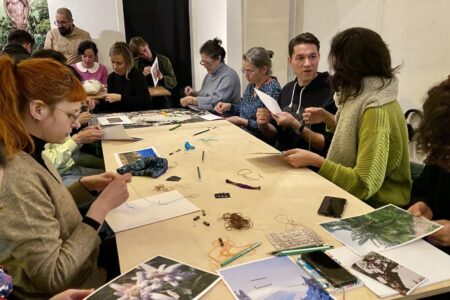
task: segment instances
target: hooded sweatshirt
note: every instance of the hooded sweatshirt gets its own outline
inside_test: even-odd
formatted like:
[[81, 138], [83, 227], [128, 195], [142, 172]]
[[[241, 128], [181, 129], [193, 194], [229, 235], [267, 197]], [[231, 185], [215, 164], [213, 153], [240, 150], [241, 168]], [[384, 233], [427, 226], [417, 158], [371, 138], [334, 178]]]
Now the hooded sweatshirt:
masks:
[[[297, 116], [301, 115], [304, 109], [310, 107], [321, 107], [333, 114], [337, 111], [333, 98], [333, 90], [330, 84], [328, 71], [323, 73], [318, 73], [317, 77], [306, 86], [299, 86], [297, 79], [285, 85], [282, 90], [278, 101], [280, 106], [283, 111], [288, 111]], [[284, 128], [275, 124], [277, 129], [278, 143], [278, 148], [282, 151], [295, 148], [308, 149], [310, 144], [302, 138], [291, 128]], [[314, 132], [321, 133], [325, 138], [325, 146], [323, 150], [319, 150], [312, 147], [310, 150], [319, 154], [325, 157], [333, 135], [332, 133], [326, 131], [325, 124], [314, 124], [310, 126]]]

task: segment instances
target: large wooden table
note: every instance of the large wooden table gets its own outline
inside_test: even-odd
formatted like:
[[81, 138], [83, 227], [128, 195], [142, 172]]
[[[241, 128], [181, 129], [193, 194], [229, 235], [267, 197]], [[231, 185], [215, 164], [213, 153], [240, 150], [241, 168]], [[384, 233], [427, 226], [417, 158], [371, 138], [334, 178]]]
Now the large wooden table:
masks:
[[[196, 222], [193, 218], [201, 213], [191, 214], [122, 232], [116, 235], [122, 273], [156, 255], [163, 255], [211, 271], [216, 271], [219, 267], [208, 258], [208, 252], [213, 248], [212, 244], [220, 237], [230, 239], [238, 245], [244, 245], [262, 240], [262, 245], [229, 265], [234, 265], [266, 257], [273, 247], [266, 238], [265, 234], [306, 226], [321, 235], [325, 242], [337, 247], [342, 245], [316, 224], [330, 219], [317, 215], [317, 210], [324, 196], [330, 195], [349, 199], [343, 217], [369, 212], [372, 208], [312, 171], [305, 169], [294, 169], [283, 162], [276, 156], [251, 154], [255, 152], [275, 152], [275, 149], [226, 121], [213, 121], [185, 124], [172, 131], [168, 131], [173, 125], [148, 128], [128, 129], [130, 136], [142, 137], [143, 141], [130, 143], [118, 142], [103, 142], [106, 170], [115, 170], [117, 166], [112, 153], [154, 146], [161, 157], [167, 158], [169, 162], [169, 171], [158, 179], [144, 177], [133, 177], [129, 201], [140, 198], [139, 194], [148, 196], [160, 193], [154, 190], [155, 186], [162, 184], [166, 187], [174, 188], [185, 196], [195, 196], [187, 198], [207, 213]], [[252, 219], [253, 225], [252, 229], [241, 231], [227, 231], [224, 227], [223, 221], [217, 221], [223, 214], [237, 212]], [[417, 290], [408, 300], [450, 290], [450, 281]], [[208, 299], [234, 299], [224, 283], [220, 282], [203, 298]], [[378, 299], [371, 291], [364, 287], [345, 291], [345, 299]], [[246, 190], [224, 183], [227, 178], [237, 182], [260, 186], [262, 190]], [[250, 181], [236, 174], [240, 169], [251, 169], [255, 178], [259, 173], [263, 177], [255, 181]], [[215, 199], [214, 193], [229, 192], [232, 197], [228, 199]], [[171, 182], [164, 180], [173, 174], [182, 178], [180, 182]], [[187, 140], [196, 148], [185, 153], [183, 147]], [[193, 134], [209, 127], [210, 131], [194, 136]], [[200, 166], [202, 181], [198, 179], [196, 166]], [[205, 151], [205, 161], [201, 161], [202, 151]], [[339, 299], [343, 299], [342, 293], [334, 295]], [[295, 225], [284, 224], [291, 219]], [[206, 220], [211, 226], [206, 226], [201, 223]], [[183, 151], [168, 155], [178, 149]]]

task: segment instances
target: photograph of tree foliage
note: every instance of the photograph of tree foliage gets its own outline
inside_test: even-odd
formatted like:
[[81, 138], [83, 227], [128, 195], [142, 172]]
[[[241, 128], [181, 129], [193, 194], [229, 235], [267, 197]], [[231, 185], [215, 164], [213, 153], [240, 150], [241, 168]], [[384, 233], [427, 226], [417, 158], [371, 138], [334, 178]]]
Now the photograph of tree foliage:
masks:
[[368, 276], [376, 280], [381, 283], [390, 287], [404, 295], [408, 295], [417, 287], [424, 282], [426, 278], [405, 267], [390, 259], [375, 252], [370, 252], [361, 260], [352, 265], [352, 268], [363, 274]]
[[26, 30], [34, 36], [35, 41], [34, 50], [42, 49], [44, 44], [46, 35], [50, 28], [49, 14], [47, 0], [19, 0], [15, 1], [7, 0], [2, 0], [3, 4], [0, 8], [0, 50], [6, 46], [9, 32], [14, 29], [21, 29]]
[[408, 212], [393, 205], [387, 205], [369, 213], [362, 215], [339, 220], [322, 223], [320, 226], [359, 254], [364, 255], [371, 251], [379, 251], [388, 249], [405, 244], [426, 236], [440, 229], [442, 226], [436, 223], [430, 221], [422, 217], [417, 217]]

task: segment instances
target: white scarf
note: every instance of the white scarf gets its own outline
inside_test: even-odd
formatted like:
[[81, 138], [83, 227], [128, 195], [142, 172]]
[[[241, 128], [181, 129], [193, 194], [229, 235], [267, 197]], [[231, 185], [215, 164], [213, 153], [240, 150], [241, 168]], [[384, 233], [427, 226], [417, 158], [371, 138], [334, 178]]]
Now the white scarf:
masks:
[[[398, 82], [397, 78], [392, 79], [389, 84], [389, 80], [376, 77], [367, 77], [363, 79], [363, 92], [357, 97], [348, 99], [341, 105], [339, 93], [335, 93], [334, 98], [338, 110], [336, 114], [336, 122], [337, 124], [327, 157], [329, 160], [347, 167], [354, 167], [356, 163], [358, 136], [362, 115], [367, 108], [381, 106], [391, 102], [396, 101], [398, 92]], [[385, 86], [380, 89], [384, 81]]]

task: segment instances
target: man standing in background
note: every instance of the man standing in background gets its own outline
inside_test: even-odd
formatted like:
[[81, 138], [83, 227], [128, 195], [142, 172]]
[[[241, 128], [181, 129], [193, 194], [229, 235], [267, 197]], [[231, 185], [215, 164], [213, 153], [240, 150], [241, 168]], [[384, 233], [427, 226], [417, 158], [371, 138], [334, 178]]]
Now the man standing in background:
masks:
[[70, 65], [81, 61], [81, 56], [77, 52], [78, 47], [81, 42], [87, 40], [91, 40], [91, 37], [89, 33], [77, 27], [73, 23], [72, 14], [70, 10], [66, 8], [59, 8], [56, 12], [56, 19], [54, 24], [58, 27], [48, 31], [45, 41], [44, 48], [56, 50], [64, 54], [67, 59], [67, 64]]

